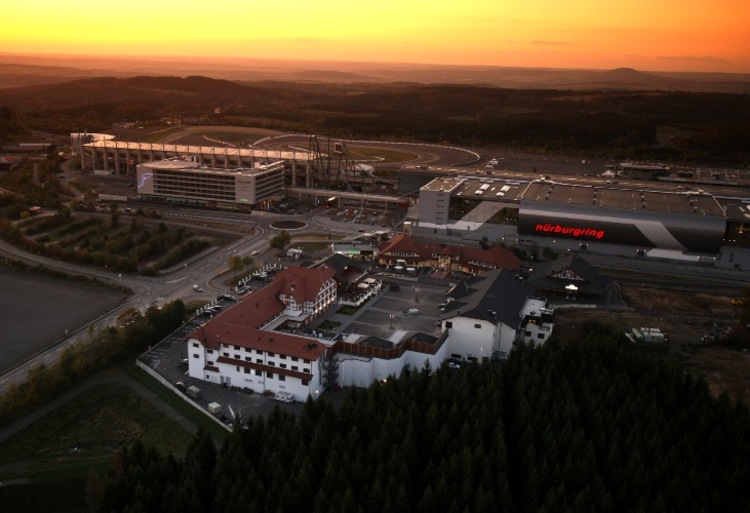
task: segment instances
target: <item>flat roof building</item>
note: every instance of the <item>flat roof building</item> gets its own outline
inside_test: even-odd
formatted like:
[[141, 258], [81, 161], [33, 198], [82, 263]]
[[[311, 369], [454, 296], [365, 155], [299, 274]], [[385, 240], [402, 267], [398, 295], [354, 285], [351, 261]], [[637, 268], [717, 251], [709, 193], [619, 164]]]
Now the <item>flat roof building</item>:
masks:
[[573, 239], [583, 242], [600, 242], [635, 246], [647, 249], [654, 248], [701, 253], [718, 253], [727, 227], [724, 211], [713, 196], [697, 193], [678, 193], [620, 188], [572, 185], [549, 182], [531, 182], [524, 192], [519, 205], [518, 234], [557, 238]]
[[284, 171], [282, 162], [251, 168], [221, 169], [205, 167], [189, 160], [173, 159], [142, 164], [137, 167], [137, 192], [144, 199], [148, 199], [215, 208], [247, 210], [265, 200], [279, 198], [284, 195]]
[[498, 178], [455, 177], [451, 178], [437, 178], [420, 190], [419, 203], [418, 233], [435, 233], [460, 234], [502, 225], [513, 225], [518, 235], [574, 240], [583, 245], [594, 242], [635, 246], [646, 250], [653, 248], [682, 252], [714, 254], [719, 252], [727, 227], [726, 211], [713, 196], [699, 192], [672, 192], [620, 186], [614, 184], [588, 185], [561, 183], [548, 180], [535, 180], [530, 183]]

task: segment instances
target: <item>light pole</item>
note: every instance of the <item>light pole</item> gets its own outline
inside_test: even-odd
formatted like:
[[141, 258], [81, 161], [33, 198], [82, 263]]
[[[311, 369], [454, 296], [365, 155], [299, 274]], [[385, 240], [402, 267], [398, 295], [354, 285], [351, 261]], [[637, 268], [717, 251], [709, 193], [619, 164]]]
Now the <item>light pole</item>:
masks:
[[419, 301], [419, 295], [420, 289], [419, 287], [415, 287], [415, 302], [418, 303]]
[[396, 317], [396, 315], [395, 313], [391, 313], [389, 314], [390, 324], [390, 328], [393, 329], [394, 329], [394, 321]]

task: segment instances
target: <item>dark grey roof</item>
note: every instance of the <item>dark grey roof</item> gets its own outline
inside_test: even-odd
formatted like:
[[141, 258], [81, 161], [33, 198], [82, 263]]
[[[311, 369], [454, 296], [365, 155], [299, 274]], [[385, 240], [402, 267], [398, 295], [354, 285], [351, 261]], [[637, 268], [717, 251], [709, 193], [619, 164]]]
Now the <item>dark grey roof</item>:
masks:
[[360, 344], [372, 347], [375, 347], [385, 349], [392, 349], [396, 346], [393, 342], [374, 336], [370, 336], [361, 341]]
[[413, 340], [417, 342], [428, 344], [433, 344], [437, 342], [438, 338], [432, 335], [420, 332], [415, 332], [407, 338], [408, 342]]
[[[557, 290], [564, 292], [566, 286], [572, 284], [578, 287], [578, 293], [593, 296], [605, 296], [609, 283], [609, 278], [600, 276], [597, 270], [582, 257], [576, 254], [572, 254], [552, 261], [537, 263], [534, 268], [529, 274], [528, 281], [535, 290]], [[569, 269], [583, 280], [578, 280], [561, 277], [553, 277]]]
[[321, 265], [326, 265], [334, 269], [335, 273], [334, 278], [340, 283], [348, 283], [349, 281], [345, 273], [347, 267], [353, 268], [360, 274], [366, 272], [363, 266], [347, 256], [336, 253], [332, 255], [322, 262], [315, 266], [317, 267]]
[[485, 320], [495, 324], [499, 321], [515, 328], [519, 322], [519, 314], [527, 298], [532, 295], [532, 289], [527, 283], [518, 279], [512, 272], [500, 268], [468, 279], [460, 283], [449, 292], [448, 297], [453, 299], [447, 305], [440, 319], [448, 319], [459, 316]]

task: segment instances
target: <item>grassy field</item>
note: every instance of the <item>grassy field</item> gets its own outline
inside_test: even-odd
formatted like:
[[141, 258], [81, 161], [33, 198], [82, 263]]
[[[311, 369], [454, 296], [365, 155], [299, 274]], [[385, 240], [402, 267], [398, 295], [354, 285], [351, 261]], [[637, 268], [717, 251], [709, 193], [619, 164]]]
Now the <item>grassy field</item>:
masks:
[[[193, 436], [122, 382], [114, 382], [96, 386], [84, 392], [14, 436], [0, 443], [0, 483], [18, 479], [15, 485], [0, 486], [0, 501], [2, 512], [21, 511], [25, 513], [44, 512], [86, 512], [86, 488], [90, 475], [104, 475], [111, 466], [116, 450], [140, 438], [145, 446], [153, 446], [164, 454], [171, 453], [178, 457], [184, 454]], [[222, 440], [228, 433], [192, 407], [157, 384], [142, 372], [127, 364], [123, 380], [133, 379], [144, 385], [161, 400], [176, 409], [191, 422], [202, 427], [218, 440]]]

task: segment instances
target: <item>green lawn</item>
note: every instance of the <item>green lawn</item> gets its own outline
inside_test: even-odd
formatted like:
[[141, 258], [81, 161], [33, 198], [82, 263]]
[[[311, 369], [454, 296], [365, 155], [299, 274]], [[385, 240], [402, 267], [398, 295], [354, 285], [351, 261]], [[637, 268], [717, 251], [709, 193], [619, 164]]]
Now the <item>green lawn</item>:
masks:
[[85, 511], [86, 486], [90, 475], [103, 474], [111, 467], [115, 450], [139, 438], [148, 446], [154, 446], [164, 453], [171, 453], [180, 456], [186, 451], [192, 436], [124, 384], [110, 383], [89, 389], [16, 435], [0, 443], [0, 482], [12, 479], [26, 479], [20, 485], [0, 487], [0, 503], [4, 512], [19, 511], [26, 513], [42, 512]]

